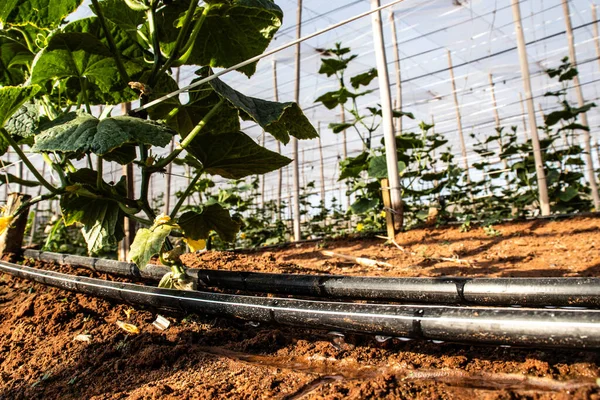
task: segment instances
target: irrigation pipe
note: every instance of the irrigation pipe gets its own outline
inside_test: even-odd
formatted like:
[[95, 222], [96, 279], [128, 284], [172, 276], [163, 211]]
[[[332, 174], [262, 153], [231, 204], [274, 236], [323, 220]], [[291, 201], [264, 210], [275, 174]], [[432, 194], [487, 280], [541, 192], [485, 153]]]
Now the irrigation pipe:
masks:
[[369, 334], [459, 342], [467, 342], [545, 347], [600, 348], [600, 310], [553, 310], [469, 307], [343, 303], [185, 291], [171, 290], [125, 283], [108, 282], [100, 279], [73, 276], [0, 261], [0, 271], [25, 279], [67, 290], [165, 310], [210, 314], [256, 321], [319, 329], [331, 329]]
[[312, 33], [297, 39], [271, 50], [246, 60], [228, 68], [224, 69], [194, 83], [167, 94], [140, 107], [136, 108], [133, 112], [138, 112], [149, 108], [189, 90], [202, 85], [218, 77], [260, 60], [271, 55], [305, 41], [339, 27], [394, 5], [402, 2], [405, 0], [394, 0], [389, 3], [379, 7], [371, 9], [367, 11]]
[[[253, 292], [358, 300], [477, 305], [513, 305], [539, 307], [549, 306], [558, 307], [568, 306], [600, 308], [600, 278], [571, 277], [567, 278], [465, 278], [461, 277], [417, 278], [361, 277], [349, 276], [263, 273], [217, 270], [188, 269], [187, 274], [201, 286]], [[75, 256], [31, 250], [25, 250], [24, 256], [36, 260], [86, 267], [99, 272], [158, 280], [170, 270], [162, 266], [148, 265], [142, 272], [133, 263], [79, 256]]]

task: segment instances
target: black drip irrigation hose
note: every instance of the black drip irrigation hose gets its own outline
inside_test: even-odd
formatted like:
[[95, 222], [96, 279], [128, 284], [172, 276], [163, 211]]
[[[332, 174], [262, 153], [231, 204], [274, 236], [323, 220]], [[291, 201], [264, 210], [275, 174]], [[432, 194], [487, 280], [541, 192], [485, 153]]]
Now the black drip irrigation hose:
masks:
[[[261, 273], [217, 270], [187, 269], [188, 275], [198, 282], [199, 286], [254, 292], [341, 299], [448, 304], [545, 307], [577, 307], [600, 308], [600, 278], [573, 277], [563, 278], [552, 277], [542, 278], [464, 278], [460, 277], [424, 278], [399, 278], [293, 274]], [[135, 264], [110, 260], [29, 250], [24, 250], [25, 257], [37, 260], [90, 268], [99, 272], [158, 280], [170, 269], [156, 265], [149, 265], [141, 272]]]
[[307, 300], [262, 297], [164, 289], [126, 283], [110, 282], [99, 279], [74, 276], [0, 261], [0, 271], [22, 278], [67, 290], [165, 310], [178, 310], [187, 313], [199, 313], [307, 328], [337, 330], [394, 337], [523, 346], [589, 348], [600, 348], [600, 310], [546, 310], [527, 308], [458, 307], [434, 305], [395, 305], [324, 302]]

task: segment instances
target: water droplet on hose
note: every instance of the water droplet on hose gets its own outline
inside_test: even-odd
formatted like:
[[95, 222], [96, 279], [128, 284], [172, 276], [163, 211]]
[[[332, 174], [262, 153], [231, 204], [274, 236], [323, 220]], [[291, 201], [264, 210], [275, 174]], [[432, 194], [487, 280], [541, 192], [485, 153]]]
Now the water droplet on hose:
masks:
[[432, 343], [439, 344], [444, 343], [444, 341], [440, 340], [431, 340]]
[[413, 340], [412, 338], [404, 337], [397, 337], [395, 338], [401, 341], [409, 341]]
[[390, 336], [376, 335], [375, 338], [377, 342], [382, 343], [386, 342], [387, 341], [393, 337]]
[[247, 324], [248, 325], [255, 328], [260, 326], [260, 322], [254, 321], [251, 321], [247, 322]]
[[342, 337], [342, 338], [346, 336], [342, 333], [337, 331], [331, 331], [327, 333], [329, 334], [327, 335]]

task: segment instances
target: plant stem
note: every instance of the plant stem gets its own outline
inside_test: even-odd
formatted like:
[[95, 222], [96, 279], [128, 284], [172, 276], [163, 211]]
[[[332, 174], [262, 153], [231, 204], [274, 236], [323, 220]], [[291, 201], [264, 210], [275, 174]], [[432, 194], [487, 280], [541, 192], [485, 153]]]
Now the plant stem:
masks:
[[[197, 7], [197, 1], [191, 1], [188, 9], [186, 13], [183, 25], [180, 31], [177, 38], [173, 49], [171, 54], [165, 63], [159, 71], [157, 76], [160, 76], [167, 71], [168, 68], [176, 61], [179, 56], [180, 49], [185, 37], [186, 37], [194, 15]], [[203, 15], [204, 18], [204, 12]]]
[[182, 50], [184, 53], [178, 60], [181, 65], [187, 62], [193, 50], [193, 45], [206, 18], [211, 5], [205, 3], [203, 12], [200, 18], [196, 23], [192, 32], [186, 44]]
[[56, 171], [59, 176], [60, 181], [62, 186], [67, 186], [67, 181], [64, 172], [60, 166], [60, 165], [52, 161], [47, 153], [42, 153], [42, 157], [43, 159], [49, 167]]
[[194, 128], [185, 138], [178, 147], [165, 158], [154, 165], [149, 169], [152, 171], [156, 171], [161, 169], [165, 167], [174, 160], [175, 160], [180, 153], [187, 148], [194, 139], [201, 131], [206, 125], [213, 116], [217, 113], [219, 109], [224, 103], [224, 99], [221, 99], [202, 119]]
[[155, 15], [155, 6], [153, 5], [150, 9], [146, 11], [146, 15], [148, 20], [149, 26], [149, 30], [151, 37], [154, 56], [154, 60], [152, 70], [150, 76], [147, 83], [150, 87], [154, 86], [157, 80], [160, 67], [161, 52], [160, 48], [160, 44], [158, 36]]
[[13, 149], [18, 155], [22, 161], [28, 168], [39, 182], [48, 190], [53, 193], [57, 193], [58, 189], [45, 180], [44, 178], [32, 164], [30, 161], [20, 148], [19, 146], [10, 135], [4, 128], [0, 128], [0, 134], [10, 145]]
[[123, 63], [120, 53], [117, 48], [113, 37], [108, 27], [104, 16], [101, 8], [97, 0], [91, 0], [92, 4], [94, 7], [97, 16], [105, 33], [110, 49], [113, 54], [122, 80], [123, 80], [126, 85], [130, 80]]
[[54, 198], [60, 194], [60, 193], [64, 193], [64, 189], [59, 189], [59, 192], [55, 193], [48, 193], [32, 198], [28, 201], [22, 203], [17, 209], [14, 215], [14, 218], [18, 216], [22, 213], [28, 208], [32, 205], [42, 201]]
[[97, 176], [96, 183], [97, 189], [101, 191], [103, 187], [103, 157], [99, 156], [97, 156], [97, 163], [96, 161], [97, 169]]
[[170, 214], [170, 217], [173, 219], [183, 204], [186, 198], [189, 196], [195, 185], [201, 176], [203, 172], [204, 171], [199, 171], [189, 184], [186, 190], [180, 198], [174, 208]]
[[88, 82], [86, 78], [80, 79], [80, 80], [82, 88], [82, 92], [84, 103], [86, 110], [87, 113], [91, 115], [92, 113], [91, 108], [89, 103]]

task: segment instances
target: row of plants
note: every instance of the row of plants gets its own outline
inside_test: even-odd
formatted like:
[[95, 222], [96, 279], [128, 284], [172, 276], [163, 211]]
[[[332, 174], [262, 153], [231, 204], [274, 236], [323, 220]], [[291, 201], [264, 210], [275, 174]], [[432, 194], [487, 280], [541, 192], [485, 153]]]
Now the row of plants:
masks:
[[[125, 219], [134, 219], [140, 226], [130, 250], [130, 259], [142, 267], [155, 255], [173, 270], [160, 282], [163, 287], [189, 287], [180, 258], [186, 244], [193, 249], [201, 248], [214, 231], [225, 241], [234, 241], [240, 225], [220, 203], [205, 201], [185, 211], [182, 207], [200, 180], [208, 174], [235, 180], [266, 173], [287, 165], [291, 160], [259, 145], [241, 130], [240, 120], [252, 120], [284, 145], [292, 136], [298, 139], [315, 139], [318, 134], [295, 102], [279, 103], [246, 96], [213, 76], [213, 68], [233, 66], [264, 51], [281, 25], [283, 13], [274, 2], [261, 0], [216, 0], [199, 4], [194, 0], [91, 0], [92, 17], [69, 21], [68, 16], [84, 1], [80, 0], [25, 0], [4, 2], [0, 9], [0, 156], [9, 149], [18, 155], [43, 190], [39, 195], [3, 212], [0, 222], [1, 233], [30, 207], [40, 202], [55, 199], [59, 200], [64, 226], [79, 224], [89, 253], [98, 254], [112, 250], [123, 237]], [[173, 161], [187, 165], [192, 173], [190, 184], [167, 215], [159, 215], [151, 205], [150, 180], [153, 175], [161, 175]], [[172, 97], [150, 107], [143, 106], [180, 88], [173, 75], [174, 67], [195, 66], [197, 77], [194, 82], [203, 80], [186, 98]], [[116, 169], [115, 165], [135, 165], [141, 183], [135, 197], [128, 194], [125, 177], [115, 182], [105, 180], [105, 168]], [[38, 153], [59, 182], [53, 185], [42, 176], [30, 158]], [[114, 115], [115, 105], [139, 100], [140, 107], [127, 115]], [[173, 140], [178, 144], [164, 157], [155, 157], [156, 149], [168, 146]], [[251, 77], [256, 69], [256, 62], [239, 68], [238, 72]]]
[[[421, 121], [418, 132], [404, 132], [396, 138], [406, 228], [424, 223], [444, 224], [450, 222], [463, 223], [462, 230], [468, 230], [474, 220], [488, 227], [503, 220], [538, 215], [539, 204], [532, 144], [518, 131], [517, 126], [492, 128], [491, 132], [471, 134], [479, 160], [471, 165], [470, 179], [459, 165], [446, 137], [434, 131], [434, 126]], [[306, 194], [314, 191], [314, 181], [305, 187], [301, 199], [303, 237], [330, 237], [355, 232], [367, 233], [385, 230], [385, 212], [382, 201], [380, 179], [387, 177], [383, 142], [374, 142], [373, 137], [379, 126], [382, 110], [378, 107], [360, 107], [361, 98], [371, 91], [364, 88], [378, 75], [375, 69], [347, 78], [343, 73], [355, 57], [349, 49], [337, 43], [334, 48], [326, 50], [319, 73], [336, 79], [340, 87], [319, 97], [315, 100], [332, 110], [342, 105], [353, 121], [328, 125], [334, 135], [346, 130], [353, 131], [363, 142], [363, 152], [339, 162], [339, 180], [352, 202], [348, 210], [343, 210], [340, 201], [334, 197], [328, 198], [330, 206], [326, 208], [324, 199]], [[578, 72], [565, 57], [558, 67], [547, 71], [550, 78], [556, 78], [562, 87], [545, 95], [556, 99], [556, 110], [548, 114], [540, 127], [541, 145], [552, 213], [584, 212], [593, 210], [590, 188], [584, 178], [583, 148], [578, 144], [578, 131], [590, 129], [579, 123], [579, 115], [595, 107], [593, 103], [573, 108], [567, 101], [568, 87]], [[225, 205], [236, 212], [242, 234], [235, 243], [239, 246], [258, 246], [288, 242], [291, 220], [285, 209], [279, 211], [275, 201], [258, 204], [257, 195], [245, 197], [242, 208], [237, 204]], [[410, 112], [393, 111], [396, 118], [415, 118]], [[258, 180], [251, 186], [258, 192]], [[236, 186], [232, 186], [229, 190], [240, 193]]]

